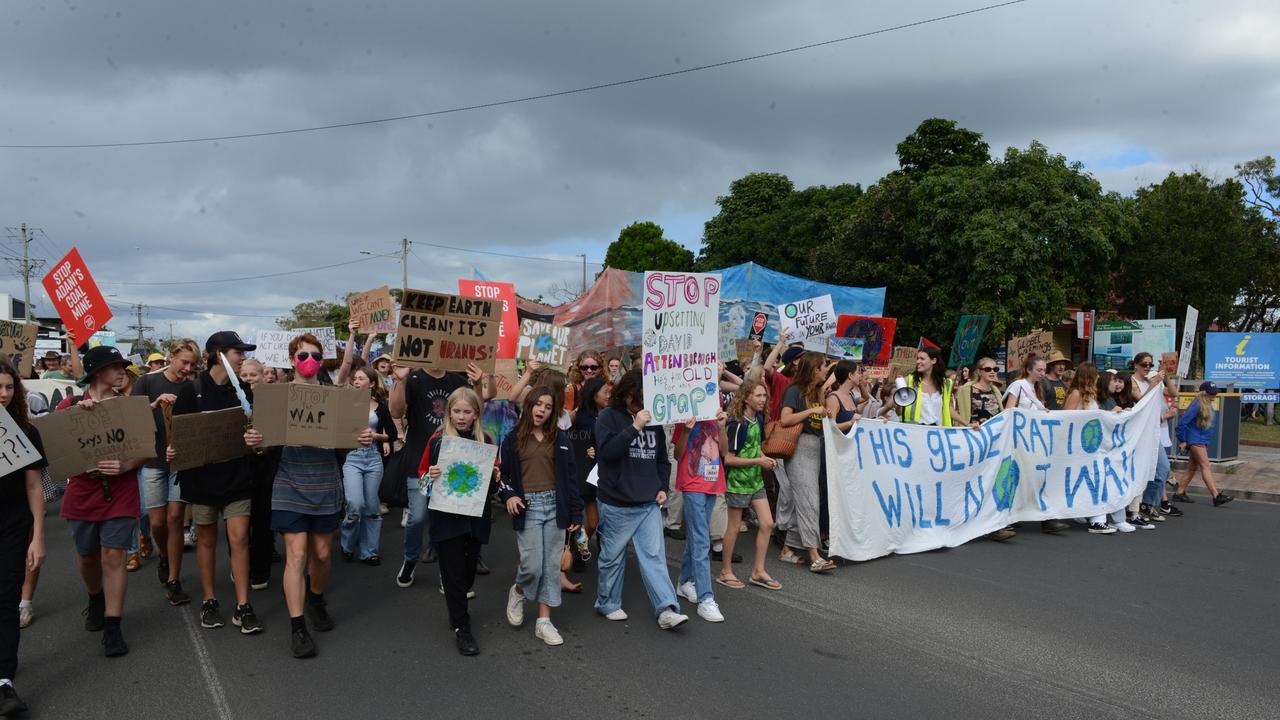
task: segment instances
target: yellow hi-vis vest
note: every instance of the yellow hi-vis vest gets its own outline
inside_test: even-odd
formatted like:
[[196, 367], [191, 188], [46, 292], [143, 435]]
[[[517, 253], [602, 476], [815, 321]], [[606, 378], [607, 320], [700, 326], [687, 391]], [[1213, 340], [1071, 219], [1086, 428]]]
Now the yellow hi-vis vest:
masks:
[[[917, 395], [915, 402], [903, 409], [903, 422], [910, 423], [919, 423], [920, 405], [922, 398], [919, 388], [920, 381], [914, 373], [906, 377], [907, 386], [916, 391]], [[952, 427], [952, 419], [951, 412], [953, 383], [948, 377], [944, 382], [942, 390], [941, 427]]]

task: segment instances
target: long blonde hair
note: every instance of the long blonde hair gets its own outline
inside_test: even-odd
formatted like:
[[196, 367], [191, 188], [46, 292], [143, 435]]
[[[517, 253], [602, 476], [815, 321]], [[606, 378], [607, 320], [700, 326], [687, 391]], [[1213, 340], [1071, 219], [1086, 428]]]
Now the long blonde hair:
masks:
[[1204, 392], [1200, 392], [1197, 396], [1197, 400], [1198, 406], [1197, 411], [1196, 424], [1202, 429], [1208, 429], [1212, 423], [1214, 408], [1213, 409], [1214, 396]]
[[[463, 387], [455, 390], [448, 396], [445, 412], [445, 416], [441, 428], [442, 435], [448, 435], [462, 437], [480, 442], [484, 441], [482, 422], [482, 405], [479, 397], [472, 388]], [[472, 425], [470, 437], [460, 434], [453, 424], [451, 417], [451, 409], [459, 402], [469, 403], [475, 412], [475, 418]]]

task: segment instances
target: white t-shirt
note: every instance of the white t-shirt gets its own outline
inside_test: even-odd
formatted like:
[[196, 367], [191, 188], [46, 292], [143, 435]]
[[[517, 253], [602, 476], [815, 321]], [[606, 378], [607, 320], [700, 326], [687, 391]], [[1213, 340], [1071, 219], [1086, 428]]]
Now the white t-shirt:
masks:
[[1036, 396], [1034, 388], [1028, 380], [1024, 378], [1016, 381], [1010, 385], [1005, 397], [1012, 396], [1018, 399], [1016, 407], [1022, 409], [1028, 409], [1045, 411], [1046, 408], [1042, 401]]
[[920, 424], [929, 425], [941, 425], [943, 397], [941, 392], [925, 394], [927, 393], [920, 392], [918, 399], [919, 407], [918, 420]]

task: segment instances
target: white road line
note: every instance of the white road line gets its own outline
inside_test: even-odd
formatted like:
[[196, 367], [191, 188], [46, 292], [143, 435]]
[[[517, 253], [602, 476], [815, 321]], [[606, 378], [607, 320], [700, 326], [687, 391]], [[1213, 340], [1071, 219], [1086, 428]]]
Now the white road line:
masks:
[[187, 633], [196, 653], [204, 683], [211, 697], [218, 720], [232, 720], [234, 716], [232, 712], [219, 676], [213, 662], [201, 630], [197, 628], [192, 612], [179, 611], [186, 625]]

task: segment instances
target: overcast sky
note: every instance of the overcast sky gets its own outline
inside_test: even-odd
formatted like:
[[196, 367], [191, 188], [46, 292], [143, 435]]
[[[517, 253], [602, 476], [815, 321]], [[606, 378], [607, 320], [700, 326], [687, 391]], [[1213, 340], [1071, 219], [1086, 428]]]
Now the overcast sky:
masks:
[[[1030, 0], [998, 10], [754, 62], [589, 93], [430, 118], [313, 133], [208, 143], [105, 149], [0, 149], [0, 225], [41, 227], [31, 251], [51, 262], [76, 245], [114, 304], [148, 303], [146, 321], [162, 333], [197, 336], [228, 327], [251, 336], [298, 302], [401, 281], [398, 261], [376, 257], [350, 266], [263, 280], [197, 285], [129, 285], [240, 277], [333, 264], [398, 250], [402, 236], [414, 241], [410, 286], [456, 292], [456, 279], [478, 270], [532, 297], [581, 280], [580, 253], [597, 262], [622, 227], [636, 220], [655, 220], [676, 240], [697, 251], [703, 226], [731, 181], [751, 171], [785, 172], [799, 186], [874, 181], [895, 166], [894, 146], [925, 117], [944, 116], [983, 133], [996, 153], [1037, 140], [1085, 165], [1107, 188], [1125, 192], [1179, 170], [1229, 177], [1235, 163], [1280, 151], [1280, 5], [1272, 0], [1130, 2]], [[540, 2], [94, 2], [6, 2], [0, 22], [0, 145], [130, 142], [278, 130], [431, 111], [598, 84], [802, 45], [978, 7], [977, 2], [666, 0], [632, 3], [547, 0]], [[562, 260], [522, 260], [432, 247], [427, 243]], [[0, 288], [21, 297], [21, 282], [9, 273]], [[34, 283], [39, 312], [51, 308]], [[223, 312], [211, 316], [160, 308]]]

